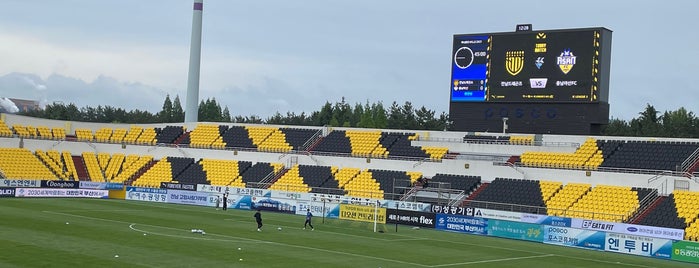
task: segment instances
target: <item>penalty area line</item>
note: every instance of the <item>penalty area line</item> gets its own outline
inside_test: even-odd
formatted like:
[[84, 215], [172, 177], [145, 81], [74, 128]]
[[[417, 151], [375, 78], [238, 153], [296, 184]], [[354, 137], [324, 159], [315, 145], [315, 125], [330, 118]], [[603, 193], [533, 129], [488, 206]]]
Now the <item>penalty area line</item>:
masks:
[[540, 258], [556, 256], [553, 254], [546, 254], [544, 255], [527, 256], [521, 257], [506, 258], [500, 259], [494, 259], [488, 260], [474, 261], [468, 262], [454, 263], [446, 264], [434, 265], [428, 267], [444, 267], [462, 265], [477, 264], [486, 263], [499, 262], [510, 261], [526, 259]]

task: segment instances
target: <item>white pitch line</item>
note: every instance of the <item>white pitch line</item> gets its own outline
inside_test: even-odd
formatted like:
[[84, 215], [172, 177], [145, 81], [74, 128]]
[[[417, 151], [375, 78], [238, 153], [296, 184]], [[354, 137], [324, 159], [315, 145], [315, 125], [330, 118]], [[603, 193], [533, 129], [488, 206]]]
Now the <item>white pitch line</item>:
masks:
[[[131, 222], [130, 222], [115, 220], [100, 218], [85, 216], [67, 213], [58, 212], [54, 211], [44, 211], [42, 212], [63, 215], [87, 219], [104, 221], [123, 224], [135, 224]], [[154, 227], [174, 230], [181, 231], [188, 231], [184, 229], [156, 225], [146, 224], [140, 224], [138, 225], [150, 226]], [[259, 244], [260, 240], [244, 238], [242, 237], [233, 237], [240, 240], [245, 240], [248, 242], [255, 242]], [[229, 241], [235, 241], [233, 240], [226, 240]], [[243, 241], [239, 241], [235, 240], [238, 242], [242, 242]], [[190, 238], [188, 237], [182, 237], [185, 238]]]
[[[589, 261], [601, 263], [610, 264], [617, 266], [621, 265], [624, 266], [638, 267], [649, 268], [653, 268], [657, 266], [649, 266], [638, 264], [634, 264], [618, 262], [599, 260], [586, 258], [570, 256], [563, 255], [553, 254], [555, 256], [567, 258]], [[625, 255], [628, 256], [630, 255]]]
[[551, 254], [547, 254], [545, 255], [528, 256], [522, 257], [518, 257], [508, 258], [498, 259], [484, 260], [478, 261], [464, 262], [458, 263], [444, 264], [429, 266], [432, 267], [443, 267], [461, 265], [477, 264], [484, 263], [500, 262], [507, 261], [519, 260], [526, 259], [539, 258], [555, 256], [556, 255]]
[[[340, 235], [365, 239], [370, 239], [382, 241], [389, 241], [387, 242], [396, 241], [407, 241], [428, 240], [424, 238], [417, 238], [411, 237], [413, 238], [397, 239], [393, 239], [379, 238], [368, 236], [357, 235], [342, 233], [332, 232], [328, 231], [324, 231], [316, 229], [314, 232], [326, 233], [330, 233], [334, 235]], [[226, 221], [240, 222], [245, 223], [249, 223], [249, 221], [246, 221], [234, 219], [223, 219]], [[295, 226], [283, 225], [276, 225], [281, 226], [292, 229], [302, 229], [300, 228]], [[397, 235], [396, 236], [406, 237], [407, 236]], [[333, 227], [336, 228], [342, 228], [340, 227]], [[388, 234], [391, 235], [393, 234]]]
[[110, 209], [112, 210], [106, 209], [77, 209], [73, 210], [57, 210], [53, 212], [90, 212], [94, 211], [103, 212], [126, 212], [139, 211], [143, 211], [145, 210], [137, 209]]
[[[170, 209], [180, 210], [185, 211], [194, 211], [198, 213], [204, 213], [216, 215], [221, 215], [220, 211], [202, 210], [201, 207], [195, 206], [182, 206], [184, 207], [176, 206], [166, 206], [169, 204], [167, 203], [141, 202], [137, 201], [128, 203], [133, 205], [152, 207]], [[386, 236], [405, 237], [405, 239], [395, 239], [377, 238], [368, 236], [354, 235], [341, 233], [327, 232], [330, 233], [337, 234], [368, 239], [373, 239], [381, 241], [401, 241], [424, 240], [430, 240], [427, 238], [417, 238], [413, 236], [393, 233], [387, 232], [383, 234]], [[330, 226], [326, 225], [325, 227], [337, 229], [353, 230], [354, 228], [335, 226]], [[247, 221], [239, 220], [231, 218], [232, 219], [223, 219], [228, 221], [249, 222]], [[288, 228], [296, 228], [296, 225], [280, 225]], [[290, 221], [276, 220], [274, 221], [279, 221], [287, 223], [291, 223]], [[323, 231], [316, 230], [316, 232], [321, 232]]]
[[[379, 260], [397, 263], [422, 267], [431, 267], [427, 265], [409, 262], [373, 256], [337, 251], [319, 248], [275, 242], [255, 239], [251, 239], [239, 237], [224, 235], [218, 235], [216, 236], [228, 237], [247, 240], [252, 241], [256, 241], [261, 243], [265, 243], [302, 249], [319, 251], [341, 255]], [[70, 216], [89, 219], [128, 224], [135, 224], [129, 222], [107, 219], [65, 213], [50, 211], [44, 211], [42, 212], [49, 213]], [[164, 226], [160, 226], [147, 224], [141, 224], [148, 226], [166, 228], [166, 229], [183, 230], [181, 229]]]
[[[260, 244], [267, 243], [271, 243], [266, 241], [247, 241], [250, 240], [246, 238], [228, 239], [221, 239], [201, 237], [197, 237], [181, 235], [177, 235], [167, 234], [149, 231], [139, 229], [133, 226], [140, 225], [148, 225], [146, 224], [135, 224], [133, 223], [129, 225], [129, 229], [139, 232], [156, 235], [161, 236], [177, 238], [188, 239], [200, 240], [213, 241], [232, 242], [249, 243], [256, 243]], [[158, 226], [158, 227], [171, 229], [170, 227]], [[217, 236], [221, 236], [223, 235], [212, 234], [210, 235]], [[179, 229], [175, 230], [184, 231]], [[241, 241], [237, 239], [243, 240]], [[229, 236], [224, 236], [227, 237]]]

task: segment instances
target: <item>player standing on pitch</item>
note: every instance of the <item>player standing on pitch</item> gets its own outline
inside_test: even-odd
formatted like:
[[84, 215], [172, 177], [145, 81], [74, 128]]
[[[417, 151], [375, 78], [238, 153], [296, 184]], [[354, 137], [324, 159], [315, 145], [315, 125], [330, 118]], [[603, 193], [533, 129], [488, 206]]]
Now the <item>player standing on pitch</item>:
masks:
[[311, 222], [313, 215], [310, 211], [310, 209], [307, 209], [306, 220], [305, 218], [304, 228], [303, 228], [305, 231], [306, 227], [306, 226], [310, 226], [312, 231], [314, 228]]
[[262, 210], [258, 209], [256, 213], [254, 215], [255, 220], [256, 218], [257, 227], [258, 225], [257, 231], [260, 232], [263, 225], [262, 223], [262, 219], [260, 211]]

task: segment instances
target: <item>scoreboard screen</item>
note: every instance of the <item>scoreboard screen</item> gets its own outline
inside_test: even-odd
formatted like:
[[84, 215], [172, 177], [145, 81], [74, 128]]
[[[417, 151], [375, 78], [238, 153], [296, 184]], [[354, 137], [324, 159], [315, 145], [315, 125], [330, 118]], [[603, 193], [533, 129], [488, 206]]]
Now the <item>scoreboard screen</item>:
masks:
[[611, 31], [604, 28], [580, 29], [461, 35], [454, 35], [452, 59], [451, 92], [451, 102], [518, 102], [575, 103], [606, 102], [608, 96], [609, 56], [611, 48]]

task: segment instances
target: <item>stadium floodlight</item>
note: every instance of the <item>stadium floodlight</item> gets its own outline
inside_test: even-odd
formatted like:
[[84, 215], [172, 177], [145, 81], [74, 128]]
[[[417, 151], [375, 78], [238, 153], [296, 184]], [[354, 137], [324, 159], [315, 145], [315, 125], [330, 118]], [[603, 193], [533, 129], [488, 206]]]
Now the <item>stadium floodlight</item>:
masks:
[[201, 47], [202, 25], [203, 0], [194, 0], [193, 9], [192, 29], [190, 49], [190, 56], [188, 76], [187, 91], [185, 111], [185, 122], [198, 122], [198, 116], [199, 87], [200, 69]]

